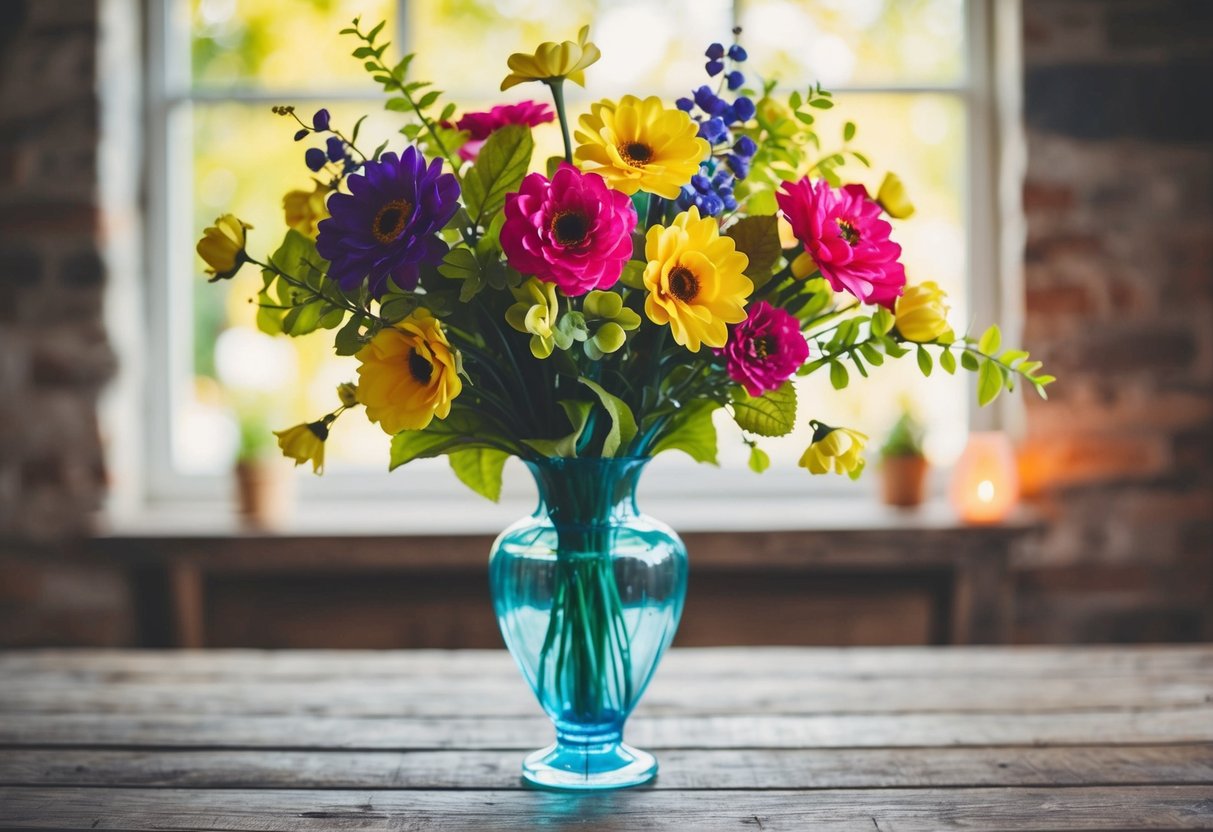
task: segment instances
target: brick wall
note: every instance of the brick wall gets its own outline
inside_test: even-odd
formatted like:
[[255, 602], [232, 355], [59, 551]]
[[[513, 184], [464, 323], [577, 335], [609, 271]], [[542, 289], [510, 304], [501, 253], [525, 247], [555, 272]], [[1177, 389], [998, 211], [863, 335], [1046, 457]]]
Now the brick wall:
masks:
[[1130, 641], [1213, 638], [1213, 108], [1209, 108], [1209, 81], [1213, 76], [1213, 4], [1199, 0], [1024, 0], [1024, 98], [1028, 165], [1024, 194], [1028, 236], [1025, 255], [1026, 346], [1061, 377], [1044, 405], [1029, 398], [1025, 482], [1054, 521], [1043, 545], [1018, 563], [1018, 639], [1025, 641]]
[[76, 564], [64, 556], [88, 526], [104, 495], [104, 463], [96, 413], [98, 397], [115, 366], [103, 323], [103, 296], [106, 282], [105, 251], [99, 197], [98, 5], [79, 0], [0, 0], [0, 239], [0, 643], [112, 643], [128, 637], [126, 589], [119, 575], [105, 566]]

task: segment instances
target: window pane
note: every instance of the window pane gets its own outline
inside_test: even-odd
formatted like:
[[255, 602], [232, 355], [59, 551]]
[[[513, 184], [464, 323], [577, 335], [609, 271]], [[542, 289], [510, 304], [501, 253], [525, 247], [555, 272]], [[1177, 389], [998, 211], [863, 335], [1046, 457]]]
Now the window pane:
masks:
[[302, 90], [319, 90], [351, 87], [373, 93], [375, 88], [360, 62], [350, 55], [359, 44], [354, 37], [337, 35], [356, 15], [362, 18], [365, 30], [380, 20], [389, 21], [380, 40], [395, 40], [395, 0], [189, 0], [191, 35], [192, 80], [195, 87], [220, 89], [233, 87]]
[[[411, 38], [418, 55], [414, 65], [417, 76], [435, 82], [448, 91], [494, 92], [508, 71], [506, 60], [512, 52], [531, 52], [540, 42], [575, 40], [580, 26], [591, 23], [591, 38], [603, 52], [602, 59], [587, 72], [587, 91], [568, 84], [565, 93], [573, 99], [593, 99], [622, 94], [681, 94], [703, 82], [703, 50], [710, 41], [726, 39], [731, 25], [731, 6], [722, 0], [507, 0], [438, 0], [408, 4]], [[546, 91], [537, 85], [521, 85], [502, 96], [511, 99], [541, 97]], [[459, 43], [459, 49], [423, 48], [429, 43]]]
[[[194, 306], [193, 401], [175, 424], [175, 448], [179, 467], [188, 471], [226, 471], [237, 449], [240, 422], [245, 422], [246, 432], [283, 427], [323, 415], [336, 407], [335, 385], [354, 378], [357, 362], [333, 355], [331, 342], [321, 334], [293, 339], [263, 335], [256, 330], [254, 296], [261, 287], [260, 271], [247, 266], [226, 286], [207, 284], [200, 259], [194, 258], [195, 273], [189, 275]], [[248, 237], [250, 254], [260, 260], [275, 250], [286, 231], [280, 196], [293, 189], [312, 189], [311, 175], [302, 160], [306, 146], [323, 144], [317, 139], [293, 144], [294, 120], [272, 114], [267, 105], [201, 104], [194, 107], [194, 163], [192, 227], [199, 230], [227, 211], [253, 225]], [[358, 418], [342, 419], [327, 445], [326, 468], [334, 473], [351, 466], [383, 468], [388, 452], [387, 436], [357, 413]], [[346, 132], [361, 114], [369, 113], [357, 144], [366, 149], [391, 136], [399, 146], [398, 114], [385, 112], [377, 100], [363, 104], [349, 103], [331, 106], [332, 124]], [[213, 433], [187, 429], [201, 420], [215, 427]]]
[[964, 79], [964, 0], [743, 0], [741, 18], [744, 40], [756, 70], [765, 77], [777, 77], [796, 87], [818, 79], [826, 86], [900, 86], [920, 84], [956, 84]]

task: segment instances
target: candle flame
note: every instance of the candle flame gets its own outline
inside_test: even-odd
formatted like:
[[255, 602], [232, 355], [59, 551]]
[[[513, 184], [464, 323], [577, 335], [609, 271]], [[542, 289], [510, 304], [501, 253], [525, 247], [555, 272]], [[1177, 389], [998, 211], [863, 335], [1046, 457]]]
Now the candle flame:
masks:
[[994, 483], [990, 480], [986, 479], [978, 483], [977, 488], [977, 498], [984, 503], [990, 503], [994, 500], [995, 490]]

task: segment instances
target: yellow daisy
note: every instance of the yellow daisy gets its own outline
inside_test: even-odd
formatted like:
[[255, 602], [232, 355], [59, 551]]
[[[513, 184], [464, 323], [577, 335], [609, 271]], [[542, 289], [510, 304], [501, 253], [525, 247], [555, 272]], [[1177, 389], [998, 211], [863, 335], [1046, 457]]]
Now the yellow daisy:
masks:
[[592, 105], [591, 113], [581, 116], [575, 136], [580, 144], [573, 155], [584, 171], [601, 174], [609, 186], [629, 195], [641, 190], [672, 200], [699, 170], [700, 163], [707, 158], [711, 148], [704, 139], [697, 137], [698, 125], [682, 110], [665, 108], [660, 98], [652, 96], [642, 100], [627, 94], [617, 103], [605, 101]]
[[329, 434], [328, 420], [323, 419], [315, 422], [299, 424], [281, 431], [273, 431], [283, 455], [294, 460], [297, 466], [308, 462], [312, 463], [314, 473], [319, 474], [323, 472], [325, 443]]
[[813, 440], [798, 462], [799, 467], [805, 468], [812, 474], [818, 475], [833, 472], [846, 475], [853, 479], [859, 478], [865, 464], [862, 454], [868, 438], [864, 433], [848, 428], [836, 428], [813, 421], [814, 433]]
[[509, 56], [507, 63], [512, 72], [502, 81], [500, 88], [503, 91], [515, 85], [529, 81], [553, 82], [558, 79], [565, 78], [581, 86], [585, 85], [584, 70], [598, 60], [601, 54], [597, 46], [588, 41], [589, 26], [583, 26], [579, 32], [578, 42], [566, 41], [561, 43], [543, 42], [533, 54], [515, 53]]
[[419, 309], [393, 327], [382, 330], [354, 356], [362, 363], [358, 370], [357, 401], [365, 405], [367, 417], [390, 435], [406, 430], [418, 430], [426, 428], [435, 416], [441, 419], [449, 414], [452, 400], [460, 394], [462, 388], [456, 357], [439, 323], [427, 310]]
[[645, 253], [648, 261], [643, 276], [643, 283], [649, 294], [645, 303], [645, 314], [657, 325], [669, 324], [674, 340], [696, 353], [702, 344], [714, 348], [724, 347], [728, 336], [727, 324], [738, 323], [746, 319], [745, 302], [753, 290], [753, 283], [743, 273], [748, 264], [748, 256], [737, 251], [733, 239], [720, 234], [714, 218], [701, 218], [695, 206], [680, 214], [669, 227], [655, 226], [647, 232]]

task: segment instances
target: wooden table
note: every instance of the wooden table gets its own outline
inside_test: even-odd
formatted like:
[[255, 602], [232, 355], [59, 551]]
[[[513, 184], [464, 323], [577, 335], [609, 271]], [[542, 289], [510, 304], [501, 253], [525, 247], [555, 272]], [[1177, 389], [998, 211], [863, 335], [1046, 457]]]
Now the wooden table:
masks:
[[526, 790], [518, 778], [522, 752], [549, 741], [552, 732], [507, 656], [499, 651], [370, 653], [225, 651], [164, 653], [61, 651], [0, 654], [0, 828], [276, 830], [546, 830], [550, 829], [737, 830], [1160, 829], [1213, 828], [1213, 646], [1138, 648], [943, 648], [680, 650], [669, 654], [627, 733], [629, 741], [658, 752], [662, 771], [653, 786], [589, 797]]

